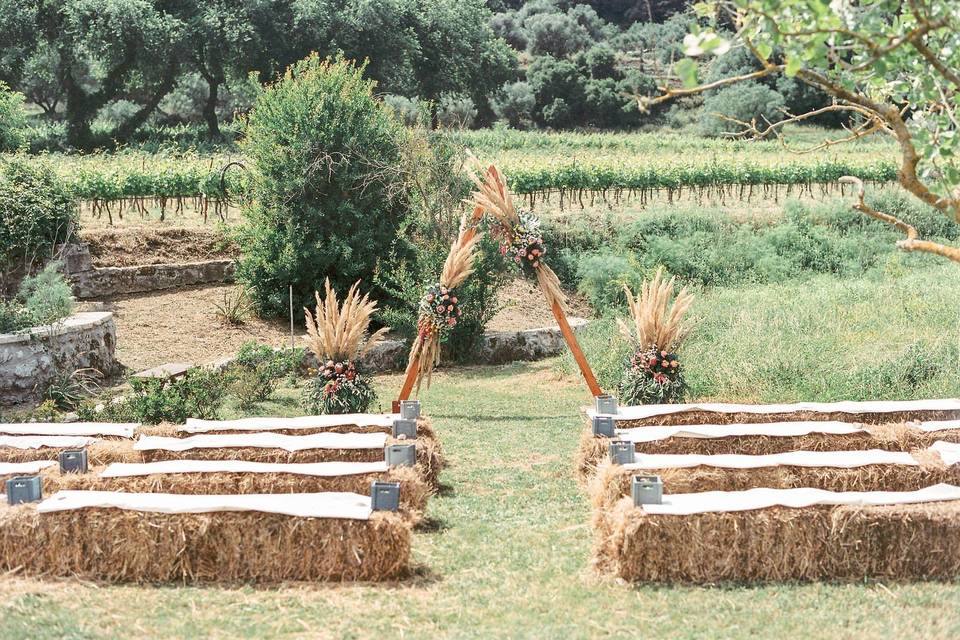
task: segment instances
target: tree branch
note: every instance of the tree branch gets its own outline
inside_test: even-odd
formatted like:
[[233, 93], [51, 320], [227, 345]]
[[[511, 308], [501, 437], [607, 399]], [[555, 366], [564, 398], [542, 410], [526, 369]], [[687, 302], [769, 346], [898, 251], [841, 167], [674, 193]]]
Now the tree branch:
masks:
[[898, 229], [906, 235], [906, 239], [898, 241], [896, 247], [908, 252], [917, 251], [935, 254], [949, 259], [956, 262], [960, 262], [960, 248], [945, 245], [920, 239], [915, 227], [891, 215], [879, 211], [864, 202], [865, 188], [861, 179], [851, 176], [844, 176], [839, 179], [839, 183], [855, 185], [858, 190], [858, 201], [853, 206], [854, 210], [861, 212], [868, 216], [886, 223]]
[[784, 68], [783, 65], [770, 65], [760, 70], [750, 73], [723, 79], [704, 85], [689, 88], [675, 89], [668, 86], [659, 87], [663, 94], [653, 98], [645, 96], [636, 96], [638, 107], [642, 112], [646, 112], [650, 107], [672, 99], [678, 97], [694, 95], [710, 90], [734, 84], [748, 80], [764, 77], [780, 71]]
[[955, 86], [957, 90], [960, 90], [960, 75], [942, 63], [933, 51], [929, 49], [925, 43], [917, 41], [913, 41], [912, 45], [934, 69], [938, 71], [944, 78]]

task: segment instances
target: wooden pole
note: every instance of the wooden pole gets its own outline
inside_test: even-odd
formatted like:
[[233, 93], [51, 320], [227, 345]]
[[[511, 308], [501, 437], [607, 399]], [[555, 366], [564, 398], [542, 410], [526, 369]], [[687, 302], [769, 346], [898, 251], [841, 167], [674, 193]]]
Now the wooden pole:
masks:
[[552, 310], [560, 328], [562, 334], [582, 374], [591, 393], [595, 397], [603, 393], [582, 351], [563, 310], [557, 302], [553, 302]]

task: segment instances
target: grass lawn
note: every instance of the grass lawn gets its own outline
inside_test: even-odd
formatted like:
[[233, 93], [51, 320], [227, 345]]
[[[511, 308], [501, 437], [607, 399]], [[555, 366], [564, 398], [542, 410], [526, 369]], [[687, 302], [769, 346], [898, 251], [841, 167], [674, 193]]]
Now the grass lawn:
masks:
[[[531, 364], [449, 370], [436, 375], [433, 388], [423, 395], [426, 409], [433, 417], [452, 466], [444, 472], [445, 492], [430, 501], [428, 529], [415, 534], [414, 552], [419, 574], [405, 583], [385, 585], [296, 585], [270, 589], [238, 588], [111, 587], [68, 581], [43, 581], [7, 576], [0, 579], [0, 638], [9, 639], [132, 637], [307, 637], [311, 638], [424, 637], [701, 637], [722, 638], [812, 636], [871, 638], [905, 637], [942, 638], [960, 636], [960, 584], [777, 585], [764, 587], [678, 588], [627, 585], [594, 576], [587, 566], [592, 539], [588, 502], [573, 480], [572, 461], [581, 424], [577, 408], [589, 400], [584, 389], [572, 379], [559, 379], [554, 361]], [[295, 390], [260, 408], [259, 413], [297, 413]], [[386, 401], [400, 385], [398, 375], [379, 378], [381, 395]]]

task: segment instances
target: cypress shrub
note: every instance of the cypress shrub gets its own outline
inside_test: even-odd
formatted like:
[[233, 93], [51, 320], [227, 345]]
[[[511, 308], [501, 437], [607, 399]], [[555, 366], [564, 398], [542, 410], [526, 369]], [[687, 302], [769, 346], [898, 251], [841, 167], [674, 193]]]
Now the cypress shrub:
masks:
[[288, 308], [288, 286], [293, 284], [295, 310], [308, 305], [327, 277], [339, 292], [363, 278], [364, 287], [385, 304], [385, 292], [376, 287], [372, 276], [376, 268], [391, 268], [387, 261], [409, 209], [398, 176], [406, 130], [373, 95], [374, 82], [362, 78], [364, 69], [342, 59], [322, 59], [315, 54], [291, 66], [283, 77], [260, 95], [249, 117], [244, 150], [251, 164], [251, 193], [245, 208], [246, 223], [239, 235], [245, 254], [238, 266], [238, 279], [246, 284], [256, 309], [263, 315], [284, 315]]

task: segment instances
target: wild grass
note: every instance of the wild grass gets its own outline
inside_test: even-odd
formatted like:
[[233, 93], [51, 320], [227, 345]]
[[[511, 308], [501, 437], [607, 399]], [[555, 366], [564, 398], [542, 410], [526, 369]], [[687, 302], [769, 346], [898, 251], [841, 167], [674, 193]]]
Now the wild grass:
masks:
[[[702, 290], [691, 315], [692, 331], [680, 353], [691, 398], [745, 402], [774, 402], [854, 400], [960, 396], [960, 283], [956, 265], [940, 263], [906, 269], [902, 254], [892, 252], [883, 267], [855, 279], [824, 275], [782, 284], [745, 285]], [[582, 343], [603, 387], [614, 388], [630, 347], [619, 337], [611, 317], [590, 326], [582, 336]], [[564, 372], [576, 371], [571, 357], [561, 359]]]
[[369, 298], [368, 294], [361, 296], [359, 292], [359, 282], [355, 283], [348, 291], [341, 304], [338, 300], [337, 294], [327, 278], [325, 285], [325, 293], [323, 298], [319, 293], [315, 292], [316, 306], [314, 313], [304, 308], [309, 347], [321, 363], [329, 359], [347, 361], [362, 357], [378, 344], [389, 330], [387, 326], [368, 336], [368, 329], [372, 315], [377, 310], [377, 303]]

